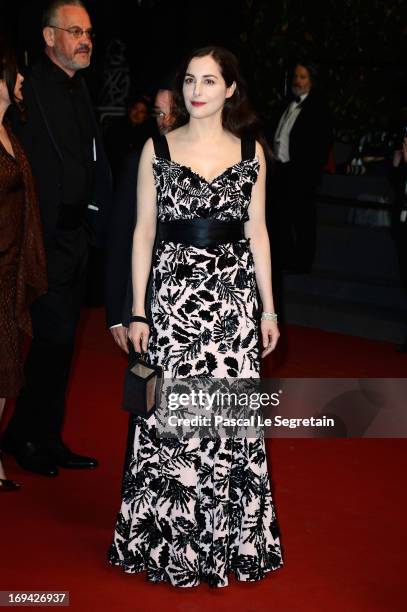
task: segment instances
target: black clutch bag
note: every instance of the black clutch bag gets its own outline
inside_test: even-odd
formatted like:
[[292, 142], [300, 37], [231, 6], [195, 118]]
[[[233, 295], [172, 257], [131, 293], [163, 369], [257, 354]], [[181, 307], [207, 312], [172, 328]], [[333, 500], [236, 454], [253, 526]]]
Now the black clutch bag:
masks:
[[147, 418], [153, 413], [160, 400], [163, 374], [163, 367], [156, 365], [152, 365], [142, 358], [141, 354], [134, 351], [133, 345], [129, 341], [129, 364], [126, 370], [124, 388], [123, 409], [136, 415]]

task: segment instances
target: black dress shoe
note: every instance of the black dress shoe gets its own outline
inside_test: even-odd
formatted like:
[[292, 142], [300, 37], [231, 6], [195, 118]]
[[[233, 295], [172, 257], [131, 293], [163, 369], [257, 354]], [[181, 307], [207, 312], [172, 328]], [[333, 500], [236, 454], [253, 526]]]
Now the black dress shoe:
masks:
[[[0, 478], [0, 493], [5, 492], [9, 492], [17, 490], [21, 488], [20, 484], [12, 480]], [[3, 455], [2, 451], [0, 449], [0, 464], [2, 463]]]
[[98, 467], [98, 461], [94, 458], [86, 456], [82, 456], [74, 453], [61, 441], [53, 441], [47, 444], [46, 448], [53, 461], [60, 467], [68, 469], [90, 469]]
[[12, 480], [6, 479], [0, 479], [0, 493], [6, 492], [10, 492], [18, 490], [21, 488], [20, 484]]
[[20, 467], [25, 470], [42, 475], [53, 477], [58, 476], [58, 469], [55, 463], [46, 451], [31, 441], [21, 442], [16, 443], [9, 441], [5, 436], [2, 441], [2, 449], [13, 456]]

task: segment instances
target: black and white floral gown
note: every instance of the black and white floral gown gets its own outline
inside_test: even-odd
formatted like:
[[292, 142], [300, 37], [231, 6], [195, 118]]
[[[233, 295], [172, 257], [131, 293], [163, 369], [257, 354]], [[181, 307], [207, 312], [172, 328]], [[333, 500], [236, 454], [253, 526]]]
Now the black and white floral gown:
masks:
[[[213, 586], [227, 586], [230, 570], [242, 581], [255, 581], [283, 565], [278, 528], [271, 493], [263, 438], [168, 439], [156, 437], [155, 418], [153, 414], [148, 420], [134, 416], [129, 441], [129, 455], [122, 485], [122, 500], [108, 561], [130, 573], [146, 571], [147, 580], [154, 582], [166, 581], [180, 587], [196, 586], [203, 580]], [[205, 376], [254, 378], [259, 376], [257, 297], [253, 260], [247, 239], [205, 249], [168, 242], [159, 243], [153, 263], [152, 331], [149, 343], [149, 358], [164, 367], [166, 376], [177, 377]], [[257, 179], [259, 168], [254, 142], [242, 140], [242, 160], [209, 182], [190, 169], [171, 160], [166, 139], [156, 141], [153, 168], [157, 193], [158, 219], [164, 221], [213, 217], [220, 220], [247, 220], [252, 188]]]

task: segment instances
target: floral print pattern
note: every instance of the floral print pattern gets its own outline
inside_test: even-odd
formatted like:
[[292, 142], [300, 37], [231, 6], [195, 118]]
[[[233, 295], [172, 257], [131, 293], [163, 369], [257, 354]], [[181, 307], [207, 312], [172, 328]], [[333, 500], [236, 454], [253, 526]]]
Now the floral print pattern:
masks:
[[[167, 439], [157, 437], [154, 414], [147, 419], [133, 416], [130, 441], [122, 488], [122, 500], [108, 561], [130, 573], [145, 572], [148, 580], [154, 582], [165, 581], [180, 587], [194, 587], [204, 580], [213, 587], [228, 586], [228, 575], [232, 570], [240, 581], [255, 581], [283, 565], [278, 525], [273, 504], [267, 467], [264, 438], [241, 438]], [[152, 331], [149, 342], [149, 360], [164, 366], [165, 377], [184, 378], [199, 376], [255, 378], [259, 376], [258, 332], [258, 302], [253, 260], [248, 239], [207, 249], [161, 241], [153, 260]], [[258, 176], [259, 164], [257, 158], [242, 160], [209, 182], [191, 169], [156, 154], [153, 161], [159, 221], [212, 217], [221, 220], [247, 220], [252, 188]]]

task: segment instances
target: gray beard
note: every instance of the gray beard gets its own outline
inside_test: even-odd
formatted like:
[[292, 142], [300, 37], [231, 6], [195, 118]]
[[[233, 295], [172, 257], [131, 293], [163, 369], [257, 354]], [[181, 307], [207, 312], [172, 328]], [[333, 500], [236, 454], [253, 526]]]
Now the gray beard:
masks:
[[75, 71], [86, 68], [90, 65], [90, 61], [91, 55], [89, 55], [89, 60], [87, 64], [85, 65], [79, 64], [77, 63], [73, 60], [67, 60], [66, 56], [59, 54], [59, 53], [55, 48], [55, 55], [60, 63], [62, 65], [66, 67], [67, 69]]
[[292, 86], [291, 89], [292, 92], [294, 96], [300, 96], [305, 92], [302, 92], [302, 90], [296, 87]]

